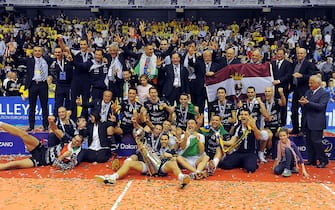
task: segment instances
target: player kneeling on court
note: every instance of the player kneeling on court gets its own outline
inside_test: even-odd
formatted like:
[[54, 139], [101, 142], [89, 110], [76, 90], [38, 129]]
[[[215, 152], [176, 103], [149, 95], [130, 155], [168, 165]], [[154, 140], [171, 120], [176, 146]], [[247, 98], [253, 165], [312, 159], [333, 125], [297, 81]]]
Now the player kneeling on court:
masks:
[[135, 139], [138, 145], [137, 154], [135, 154], [126, 159], [121, 167], [118, 171], [111, 175], [103, 175], [105, 176], [97, 175], [95, 176], [95, 180], [102, 183], [109, 184], [115, 184], [116, 180], [121, 178], [125, 176], [131, 168], [143, 174], [147, 174], [148, 173], [153, 176], [157, 175], [160, 176], [166, 176], [167, 172], [171, 172], [178, 177], [180, 188], [182, 188], [187, 185], [190, 181], [190, 176], [183, 174], [177, 164], [175, 156], [175, 151], [169, 147], [169, 136], [166, 134], [161, 135], [160, 140], [160, 145], [157, 150], [158, 151], [153, 151], [148, 144], [144, 144], [141, 140], [143, 135], [142, 128], [135, 131]]

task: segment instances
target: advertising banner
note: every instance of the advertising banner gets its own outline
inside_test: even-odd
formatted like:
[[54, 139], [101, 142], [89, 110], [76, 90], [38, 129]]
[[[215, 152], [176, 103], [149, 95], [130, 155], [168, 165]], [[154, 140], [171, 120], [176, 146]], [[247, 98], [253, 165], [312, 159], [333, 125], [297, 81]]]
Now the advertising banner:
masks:
[[[25, 155], [29, 154], [29, 151], [27, 151], [21, 138], [12, 135], [6, 132], [0, 132], [0, 155]], [[47, 141], [48, 133], [43, 132], [45, 133], [32, 133], [31, 135], [35, 136], [41, 143], [46, 144], [47, 144]]]
[[[20, 98], [22, 97], [17, 97], [11, 96], [13, 97], [0, 97], [1, 101], [0, 106], [0, 121], [1, 121], [14, 125], [28, 125], [29, 105], [28, 99], [24, 101]], [[38, 101], [35, 113], [36, 125], [41, 125], [42, 123], [42, 111], [39, 100]], [[49, 99], [48, 102], [48, 107], [49, 115], [53, 115], [54, 105], [54, 99]]]

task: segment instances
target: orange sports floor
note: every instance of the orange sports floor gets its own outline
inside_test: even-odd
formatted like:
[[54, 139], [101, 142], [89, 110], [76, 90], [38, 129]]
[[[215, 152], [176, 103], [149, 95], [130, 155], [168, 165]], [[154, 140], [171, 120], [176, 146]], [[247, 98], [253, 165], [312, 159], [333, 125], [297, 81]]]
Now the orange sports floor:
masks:
[[[133, 171], [129, 175], [112, 186], [103, 185], [95, 182], [93, 178], [95, 174], [103, 174], [112, 173], [111, 162], [99, 164], [83, 163], [76, 168], [65, 172], [56, 170], [51, 167], [45, 167], [4, 171], [0, 171], [0, 209], [26, 210], [51, 209], [81, 209], [85, 210], [124, 209], [243, 209], [335, 209], [335, 161], [331, 161], [327, 168], [321, 169], [313, 167], [306, 167], [311, 177], [305, 178], [300, 174], [294, 174], [289, 178], [273, 175], [271, 170], [273, 162], [261, 164], [259, 169], [253, 174], [246, 173], [239, 169], [227, 171], [218, 169], [215, 175], [203, 180], [192, 180], [190, 184], [183, 189], [179, 189], [177, 178], [172, 175], [165, 177], [154, 178], [140, 175]], [[18, 157], [5, 156], [0, 156], [0, 162], [5, 162]]]

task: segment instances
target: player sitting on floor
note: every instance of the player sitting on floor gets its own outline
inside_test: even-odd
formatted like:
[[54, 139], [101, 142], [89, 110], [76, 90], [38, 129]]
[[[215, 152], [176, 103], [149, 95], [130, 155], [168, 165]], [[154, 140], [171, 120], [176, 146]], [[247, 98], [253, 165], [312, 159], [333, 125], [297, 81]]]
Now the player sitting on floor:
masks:
[[[150, 168], [144, 160], [141, 150], [150, 150], [149, 146], [142, 143], [138, 144], [139, 150], [138, 148], [137, 154], [135, 154], [126, 159], [121, 167], [118, 171], [111, 175], [103, 175], [105, 176], [97, 175], [96, 174], [95, 179], [99, 182], [107, 184], [115, 184], [116, 180], [122, 178], [127, 174], [129, 170], [133, 169], [144, 174], [153, 173], [149, 171]], [[157, 152], [161, 161], [159, 166], [157, 166], [158, 170], [158, 176], [165, 176], [169, 172], [173, 172], [173, 174], [177, 176], [181, 187], [182, 188], [190, 182], [190, 177], [182, 173], [177, 164], [175, 157], [173, 158], [174, 150], [170, 150], [168, 146], [169, 136], [165, 134], [162, 134], [160, 140], [160, 148]], [[136, 142], [141, 141], [143, 135], [142, 132], [142, 127], [136, 133]]]

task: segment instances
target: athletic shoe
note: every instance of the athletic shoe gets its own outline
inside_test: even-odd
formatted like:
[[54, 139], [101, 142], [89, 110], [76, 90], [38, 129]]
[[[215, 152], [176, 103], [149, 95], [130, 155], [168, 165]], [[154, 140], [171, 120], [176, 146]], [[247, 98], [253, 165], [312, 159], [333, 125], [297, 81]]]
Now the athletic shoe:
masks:
[[193, 172], [189, 174], [190, 178], [194, 180], [199, 180], [205, 178], [204, 175], [207, 175], [206, 178], [208, 175], [207, 171], [203, 171], [201, 172]]
[[291, 171], [291, 172], [296, 174], [299, 173], [299, 169], [298, 171], [297, 167], [293, 167]]
[[120, 164], [119, 159], [114, 159], [112, 163], [112, 169], [113, 171], [117, 171], [120, 167]]
[[282, 174], [283, 177], [290, 177], [292, 173], [291, 174], [291, 170], [285, 168]]
[[215, 164], [213, 160], [210, 160], [208, 163], [207, 167], [208, 173], [209, 176], [213, 176], [216, 170]]
[[259, 160], [264, 163], [268, 162], [267, 161], [264, 156], [264, 152], [260, 152], [259, 150], [258, 154]]
[[180, 182], [180, 188], [183, 189], [186, 185], [190, 183], [191, 177], [188, 175], [183, 175], [182, 179], [178, 181]]
[[116, 180], [109, 175], [101, 176], [103, 175], [95, 175], [94, 178], [97, 182], [111, 185], [115, 184]]
[[194, 180], [196, 179], [196, 172], [193, 172], [189, 174], [189, 177]]

